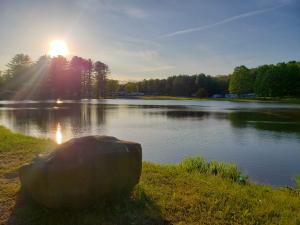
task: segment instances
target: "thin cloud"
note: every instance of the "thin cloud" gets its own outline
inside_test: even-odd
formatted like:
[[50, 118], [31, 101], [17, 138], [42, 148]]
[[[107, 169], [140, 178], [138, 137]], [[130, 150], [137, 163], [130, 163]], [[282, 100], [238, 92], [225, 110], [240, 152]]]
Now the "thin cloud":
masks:
[[146, 18], [147, 16], [146, 11], [145, 13], [142, 9], [134, 7], [125, 7], [123, 10], [126, 15], [130, 17], [139, 19]]
[[258, 10], [253, 11], [241, 14], [231, 17], [225, 19], [214, 23], [202, 26], [188, 29], [181, 30], [171, 33], [165, 35], [162, 37], [171, 37], [175, 36], [189, 33], [196, 32], [208, 29], [224, 24], [237, 20], [244, 18], [249, 17], [260, 14], [272, 11], [282, 7], [286, 5], [287, 3], [286, 4], [282, 4], [274, 7]]
[[136, 73], [137, 72], [151, 72], [164, 71], [169, 70], [174, 68], [174, 66], [168, 65], [159, 65], [161, 66], [147, 67], [137, 69]]
[[142, 9], [138, 7], [131, 5], [118, 4], [114, 4], [110, 2], [105, 2], [107, 3], [101, 6], [104, 7], [109, 10], [116, 13], [122, 14], [128, 17], [135, 19], [140, 19], [147, 18], [148, 16], [148, 14]]
[[142, 61], [147, 62], [155, 60], [159, 60], [158, 59], [160, 56], [158, 51], [154, 50], [144, 49], [146, 50], [135, 50], [121, 49], [117, 49], [113, 51], [116, 52], [120, 55], [125, 58], [131, 57], [136, 61]]

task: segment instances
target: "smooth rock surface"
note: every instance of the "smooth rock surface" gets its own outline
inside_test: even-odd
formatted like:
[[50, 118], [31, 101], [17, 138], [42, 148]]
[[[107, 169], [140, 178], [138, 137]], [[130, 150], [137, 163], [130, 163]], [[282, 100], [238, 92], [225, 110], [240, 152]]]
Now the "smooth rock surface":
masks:
[[107, 198], [113, 198], [120, 194], [130, 192], [139, 181], [142, 167], [142, 149], [140, 144], [132, 142], [118, 140], [117, 138], [106, 136], [86, 136], [88, 137], [75, 138], [59, 146], [50, 154], [39, 156], [30, 163], [23, 166], [19, 169], [19, 173], [22, 189], [36, 201], [49, 208], [82, 208]]

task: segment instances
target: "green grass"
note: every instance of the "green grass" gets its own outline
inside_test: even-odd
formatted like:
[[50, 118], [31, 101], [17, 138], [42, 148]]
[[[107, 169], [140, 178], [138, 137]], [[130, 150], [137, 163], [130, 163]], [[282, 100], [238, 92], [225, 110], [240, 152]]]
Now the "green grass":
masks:
[[251, 99], [235, 98], [206, 98], [186, 97], [166, 96], [140, 96], [142, 97], [138, 97], [138, 99], [149, 100], [200, 100], [204, 101], [202, 100], [208, 101], [206, 100], [213, 101], [224, 101], [243, 102], [252, 102], [271, 103], [285, 103], [296, 104], [300, 104], [300, 98], [255, 98]]
[[294, 180], [295, 180], [297, 190], [300, 191], [300, 175], [297, 175]]
[[88, 209], [77, 211], [60, 211], [47, 209], [29, 200], [19, 191], [20, 185], [17, 175], [16, 170], [22, 164], [29, 161], [37, 154], [51, 149], [55, 146], [50, 140], [40, 139], [13, 133], [0, 126], [0, 224], [41, 225], [98, 225], [103, 224], [107, 225], [152, 224], [253, 224], [284, 224], [288, 225], [300, 224], [300, 197], [299, 192], [288, 188], [273, 188], [269, 186], [258, 185], [248, 181], [241, 182], [241, 174], [235, 165], [216, 162], [208, 162], [201, 158], [189, 158], [176, 165], [163, 165], [146, 162], [143, 163], [143, 170], [140, 183], [134, 190], [130, 197], [121, 199], [118, 203], [102, 202]]
[[232, 164], [224, 164], [223, 162], [219, 162], [215, 161], [207, 162], [204, 158], [200, 157], [193, 157], [195, 158], [190, 157], [185, 159], [179, 164], [179, 168], [183, 169], [185, 172], [192, 173], [199, 173], [208, 175], [212, 175], [219, 176], [223, 178], [229, 179], [236, 182], [243, 184], [247, 183], [247, 177], [241, 174], [241, 173], [236, 164], [230, 163]]

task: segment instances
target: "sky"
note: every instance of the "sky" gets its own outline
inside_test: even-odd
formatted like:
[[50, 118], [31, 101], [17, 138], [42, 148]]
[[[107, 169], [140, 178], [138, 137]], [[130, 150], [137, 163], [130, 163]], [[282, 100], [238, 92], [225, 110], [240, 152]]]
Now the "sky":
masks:
[[196, 74], [203, 73], [213, 75], [230, 74], [236, 66], [243, 65], [254, 67], [260, 65], [300, 59], [300, 0], [184, 0], [53, 0], [49, 1], [41, 0], [0, 0], [0, 70], [5, 70], [5, 65], [15, 54], [20, 53], [29, 54], [35, 61], [40, 56], [48, 53], [49, 45], [52, 40], [57, 39], [65, 40], [69, 46], [70, 56], [75, 55], [102, 61], [110, 67], [112, 78], [123, 80], [135, 80], [155, 78], [164, 78], [168, 76], [182, 74]]

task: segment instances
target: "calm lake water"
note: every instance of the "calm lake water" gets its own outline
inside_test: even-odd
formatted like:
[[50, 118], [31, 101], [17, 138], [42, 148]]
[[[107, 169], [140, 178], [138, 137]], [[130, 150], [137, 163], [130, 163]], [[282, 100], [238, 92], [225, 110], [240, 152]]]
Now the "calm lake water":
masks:
[[34, 101], [0, 101], [0, 124], [19, 132], [38, 137], [48, 137], [59, 143], [66, 141], [70, 138], [94, 134], [115, 136], [121, 139], [133, 140], [142, 144], [144, 160], [162, 163], [176, 163], [188, 156], [203, 156], [209, 160], [218, 160], [226, 162], [235, 162], [243, 172], [253, 180], [259, 183], [271, 184], [275, 186], [294, 186], [293, 178], [296, 174], [300, 174], [300, 105], [261, 103], [240, 103], [221, 101], [213, 101], [131, 100], [116, 100], [99, 100], [65, 101], [61, 102], [49, 101], [40, 102]]

